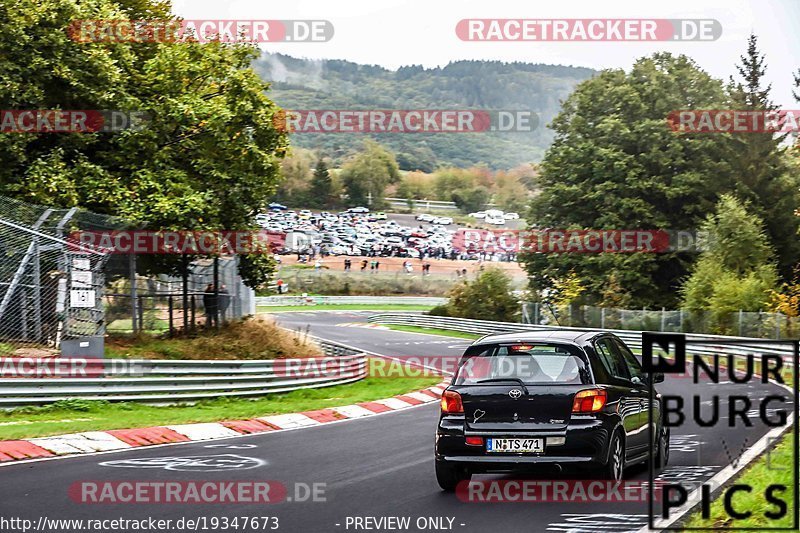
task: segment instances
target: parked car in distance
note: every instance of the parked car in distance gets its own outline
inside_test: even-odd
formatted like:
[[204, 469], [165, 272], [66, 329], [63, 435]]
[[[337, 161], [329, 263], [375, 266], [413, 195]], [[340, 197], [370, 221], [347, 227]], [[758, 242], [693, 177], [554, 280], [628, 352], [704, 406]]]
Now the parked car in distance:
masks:
[[417, 215], [416, 215], [415, 219], [418, 221], [428, 222], [432, 222], [436, 217], [430, 214], [422, 213]]
[[469, 214], [468, 216], [475, 218], [481, 219], [486, 217], [486, 212], [484, 211], [477, 211], [479, 212], [474, 212]]
[[448, 225], [453, 224], [453, 219], [450, 217], [437, 217], [430, 221], [434, 224], [443, 225]]
[[515, 212], [508, 212], [503, 214], [503, 218], [507, 220], [516, 220], [520, 218], [519, 214]]
[[347, 212], [352, 213], [369, 213], [370, 210], [368, 208], [361, 206], [356, 206], [358, 207], [353, 207], [348, 209]]
[[284, 211], [288, 209], [285, 205], [275, 202], [271, 202], [273, 203], [268, 204], [268, 208], [272, 210], [280, 211]]
[[[440, 415], [435, 442], [435, 469], [437, 481], [443, 490], [451, 491], [475, 473], [534, 471], [542, 465], [584, 467], [591, 479], [603, 478], [621, 482], [628, 466], [647, 461], [652, 451], [657, 468], [664, 468], [669, 458], [669, 429], [665, 427], [660, 398], [653, 385], [664, 380], [664, 374], [647, 375], [629, 348], [615, 334], [599, 331], [553, 331], [549, 332], [523, 332], [488, 335], [476, 341], [466, 349], [451, 383], [442, 394]], [[650, 408], [655, 427], [649, 427]]]

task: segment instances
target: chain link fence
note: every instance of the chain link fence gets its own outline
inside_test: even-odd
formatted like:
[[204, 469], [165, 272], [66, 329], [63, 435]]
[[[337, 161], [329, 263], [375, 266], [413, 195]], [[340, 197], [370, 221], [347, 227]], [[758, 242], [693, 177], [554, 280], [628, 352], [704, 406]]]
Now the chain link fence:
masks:
[[236, 257], [222, 257], [216, 260], [212, 259], [186, 260], [186, 275], [146, 274], [153, 264], [140, 261], [143, 256], [125, 255], [110, 268], [114, 281], [108, 286], [106, 313], [109, 333], [165, 333], [173, 335], [183, 332], [192, 332], [204, 327], [210, 327], [238, 318], [255, 313], [255, 292], [245, 286], [238, 274], [238, 261]]
[[180, 334], [223, 323], [255, 312], [254, 293], [238, 277], [238, 258], [233, 255], [214, 259], [183, 255], [120, 254], [82, 243], [73, 238], [76, 231], [114, 231], [131, 228], [124, 220], [75, 208], [50, 208], [0, 196], [0, 357], [73, 355], [102, 356], [104, 336], [108, 333], [127, 334], [149, 333]]
[[68, 237], [68, 232], [78, 213], [77, 209], [54, 209], [37, 206], [0, 196], [0, 355], [39, 356], [55, 354], [62, 343], [81, 338], [103, 337], [104, 329], [102, 296], [104, 283], [104, 269], [109, 254], [90, 247], [80, 245]]
[[722, 312], [684, 310], [659, 310], [606, 308], [591, 306], [567, 306], [559, 307], [537, 302], [523, 303], [523, 322], [533, 324], [593, 328], [716, 334], [761, 338], [782, 339], [792, 339], [800, 336], [800, 318], [787, 316], [781, 313], [749, 312], [741, 310]]

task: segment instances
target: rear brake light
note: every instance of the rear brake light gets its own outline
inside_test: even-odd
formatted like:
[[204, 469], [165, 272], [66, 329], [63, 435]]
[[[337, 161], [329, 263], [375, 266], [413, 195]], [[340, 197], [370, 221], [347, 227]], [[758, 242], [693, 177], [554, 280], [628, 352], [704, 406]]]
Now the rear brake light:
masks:
[[466, 444], [469, 445], [478, 446], [482, 446], [483, 444], [483, 437], [477, 436], [467, 436], [466, 439]]
[[520, 351], [525, 352], [529, 351], [534, 348], [533, 347], [532, 345], [512, 345], [511, 347], [511, 351]]
[[463, 414], [464, 410], [463, 409], [462, 399], [459, 393], [454, 391], [447, 390], [442, 394], [441, 401], [441, 409], [443, 413], [452, 414]]
[[579, 391], [575, 396], [573, 404], [572, 413], [590, 413], [599, 412], [605, 406], [607, 398], [606, 390], [600, 389], [590, 389], [588, 390]]

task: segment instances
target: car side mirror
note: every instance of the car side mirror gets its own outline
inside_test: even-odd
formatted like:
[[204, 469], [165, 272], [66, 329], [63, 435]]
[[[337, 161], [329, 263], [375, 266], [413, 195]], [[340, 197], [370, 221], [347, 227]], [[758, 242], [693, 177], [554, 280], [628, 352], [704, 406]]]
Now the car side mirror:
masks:
[[655, 383], [659, 383], [664, 382], [665, 378], [664, 374], [662, 373], [654, 373], [652, 377], [652, 382]]

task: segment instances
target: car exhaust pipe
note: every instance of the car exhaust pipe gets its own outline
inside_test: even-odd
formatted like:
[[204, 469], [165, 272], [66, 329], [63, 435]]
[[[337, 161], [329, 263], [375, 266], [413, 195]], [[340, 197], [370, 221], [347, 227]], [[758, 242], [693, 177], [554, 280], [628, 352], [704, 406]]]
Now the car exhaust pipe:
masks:
[[563, 472], [563, 468], [561, 464], [557, 463], [555, 463], [554, 465], [557, 474], [561, 474]]

